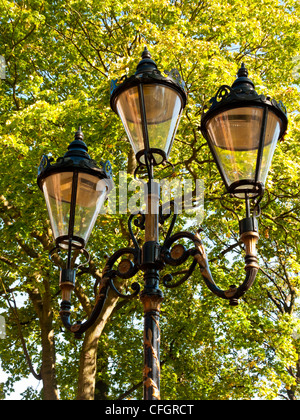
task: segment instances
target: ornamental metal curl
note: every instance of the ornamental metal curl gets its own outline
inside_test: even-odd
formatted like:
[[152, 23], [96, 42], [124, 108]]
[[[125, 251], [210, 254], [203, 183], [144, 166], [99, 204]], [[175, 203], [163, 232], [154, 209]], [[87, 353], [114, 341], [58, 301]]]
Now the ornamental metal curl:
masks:
[[182, 78], [178, 70], [177, 69], [173, 69], [170, 71], [165, 70], [164, 72], [167, 76], [173, 80], [184, 89], [185, 89], [185, 83]]
[[[129, 295], [122, 294], [115, 285], [113, 280], [117, 277], [123, 279], [129, 279], [133, 277], [137, 274], [140, 269], [139, 260], [139, 253], [136, 248], [123, 248], [114, 253], [108, 260], [105, 267], [105, 276], [110, 279], [108, 283], [112, 289], [118, 296], [123, 298], [130, 299], [138, 295], [140, 291], [140, 285], [136, 282], [131, 285], [131, 288], [135, 291]], [[133, 261], [130, 259], [125, 259], [121, 261], [118, 265], [117, 269], [113, 268], [116, 262], [124, 255], [129, 255], [133, 256]]]
[[222, 85], [218, 90], [215, 96], [209, 101], [213, 104], [217, 103], [223, 100], [227, 99], [227, 98], [231, 92], [231, 87], [227, 85]]
[[[218, 106], [223, 105], [228, 102], [229, 103], [237, 101], [244, 101], [242, 100], [250, 101], [267, 102], [267, 98], [263, 95], [258, 95], [256, 91], [252, 88], [248, 86], [241, 86], [235, 89], [227, 85], [222, 85], [218, 90], [214, 97], [210, 99], [211, 106], [210, 110], [211, 110]], [[270, 104], [271, 106], [271, 102], [269, 100]]]
[[197, 261], [195, 259], [190, 266], [186, 273], [180, 280], [175, 283], [172, 283], [174, 276], [183, 274], [180, 272], [170, 274], [170, 273], [165, 275], [162, 280], [163, 283], [166, 288], [174, 288], [178, 287], [188, 280], [193, 273], [197, 265]]
[[[183, 264], [187, 261], [189, 257], [194, 256], [196, 251], [195, 247], [188, 249], [183, 245], [181, 244], [174, 245], [174, 243], [180, 240], [184, 239], [188, 239], [194, 243], [195, 238], [193, 233], [187, 232], [180, 232], [168, 237], [167, 237], [162, 248], [162, 257], [165, 264], [175, 267], [177, 267]], [[196, 267], [198, 261], [194, 260], [184, 275], [178, 282], [172, 283], [173, 277], [175, 276], [182, 275], [182, 272], [169, 273], [164, 276], [162, 280], [163, 283], [166, 288], [173, 288], [177, 287], [181, 285], [190, 278]]]
[[51, 162], [55, 161], [53, 160], [55, 159], [44, 154], [41, 159], [38, 169], [38, 176], [44, 171], [51, 166]]
[[133, 232], [132, 225], [133, 219], [134, 221], [134, 225], [142, 230], [146, 229], [145, 228], [145, 214], [142, 212], [137, 212], [131, 214], [128, 220], [128, 228], [130, 236], [134, 244], [135, 250], [139, 258], [140, 256], [140, 248], [137, 241], [136, 237]]
[[121, 293], [115, 286], [112, 279], [109, 279], [109, 285], [118, 297], [126, 299], [131, 299], [137, 296], [140, 292], [141, 288], [139, 283], [138, 282], [134, 282], [131, 286], [131, 287], [134, 292], [130, 295], [126, 295]]
[[[159, 214], [159, 221], [161, 225], [163, 225], [167, 219], [171, 217], [172, 215], [172, 218], [165, 240], [169, 239], [172, 233], [177, 219], [178, 213], [178, 208], [177, 203], [173, 200], [171, 200], [170, 203], [166, 203], [161, 206], [160, 205]], [[170, 213], [165, 213], [168, 208], [170, 209]], [[172, 209], [173, 211], [173, 217], [172, 214]]]

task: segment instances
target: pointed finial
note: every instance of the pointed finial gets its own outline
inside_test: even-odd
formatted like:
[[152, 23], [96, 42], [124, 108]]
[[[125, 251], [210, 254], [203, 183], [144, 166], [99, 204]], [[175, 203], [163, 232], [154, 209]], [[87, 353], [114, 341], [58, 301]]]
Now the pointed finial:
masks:
[[137, 70], [135, 74], [136, 75], [143, 73], [152, 72], [154, 71], [152, 70], [157, 70], [157, 66], [155, 62], [151, 59], [151, 55], [147, 48], [148, 47], [145, 47], [141, 57], [142, 57], [142, 59], [137, 66]]
[[86, 156], [88, 156], [87, 153], [88, 149], [86, 145], [83, 141], [84, 136], [80, 125], [77, 131], [76, 131], [74, 140], [70, 143], [68, 147], [68, 151], [65, 155], [65, 157], [71, 156], [75, 153], [76, 154], [77, 152], [86, 154]]
[[141, 56], [143, 60], [144, 59], [147, 58], [151, 59], [151, 55], [146, 46], [145, 46], [144, 50]]
[[248, 70], [246, 68], [244, 62], [243, 64], [242, 62], [241, 67], [238, 72], [237, 77], [248, 77]]
[[83, 141], [84, 136], [80, 125], [76, 133], [75, 134], [75, 140], [79, 140]]
[[241, 86], [247, 86], [254, 89], [254, 85], [252, 81], [248, 78], [248, 71], [246, 68], [244, 63], [242, 63], [241, 66], [242, 67], [238, 70], [237, 77], [232, 86], [233, 89], [237, 88], [241, 88]]

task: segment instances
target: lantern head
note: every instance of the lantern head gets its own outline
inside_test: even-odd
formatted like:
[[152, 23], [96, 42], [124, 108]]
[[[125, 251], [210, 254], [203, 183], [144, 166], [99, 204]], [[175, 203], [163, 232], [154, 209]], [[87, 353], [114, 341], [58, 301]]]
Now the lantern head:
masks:
[[44, 155], [41, 161], [38, 172], [38, 185], [44, 194], [51, 223], [53, 234], [58, 247], [66, 249], [83, 249], [87, 242], [98, 215], [105, 200], [109, 192], [112, 188], [111, 167], [109, 162], [101, 163], [99, 168], [95, 161], [90, 158], [86, 144], [83, 141], [83, 134], [80, 127], [75, 136], [75, 140], [69, 145], [68, 150], [64, 157], [58, 158], [55, 163], [50, 163], [54, 160]]
[[110, 101], [112, 110], [116, 112], [120, 117], [139, 164], [146, 165], [146, 159], [152, 162], [153, 166], [159, 165], [168, 159], [182, 112], [186, 104], [186, 95], [183, 82], [177, 70], [172, 70], [170, 73], [164, 72], [169, 75], [165, 78], [158, 69], [156, 64], [151, 58], [149, 51], [145, 48], [140, 62], [137, 67], [136, 73], [130, 77], [125, 76], [120, 81], [116, 80], [112, 81], [111, 86], [111, 97]]
[[277, 142], [283, 135], [287, 128], [287, 116], [286, 109], [283, 104], [262, 95], [258, 95], [255, 90], [253, 82], [248, 78], [248, 72], [243, 64], [238, 73], [238, 77], [231, 87], [225, 85], [220, 87], [215, 97], [211, 99], [211, 107], [202, 117], [201, 130], [208, 143], [227, 190], [237, 197], [244, 198], [246, 194], [249, 198], [262, 196], [266, 180]]

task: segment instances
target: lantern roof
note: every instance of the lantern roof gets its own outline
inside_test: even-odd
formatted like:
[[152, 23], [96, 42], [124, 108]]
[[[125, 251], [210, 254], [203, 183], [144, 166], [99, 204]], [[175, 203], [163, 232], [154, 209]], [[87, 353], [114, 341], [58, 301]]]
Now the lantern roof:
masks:
[[135, 74], [129, 77], [125, 75], [120, 78], [111, 81], [110, 95], [111, 95], [110, 101], [112, 109], [116, 112], [116, 100], [118, 95], [124, 90], [141, 83], [146, 84], [156, 83], [159, 84], [163, 84], [175, 89], [181, 94], [184, 109], [187, 101], [187, 97], [185, 89], [185, 84], [181, 77], [179, 72], [176, 68], [169, 71], [164, 71], [165, 76], [158, 70], [157, 65], [151, 57], [151, 55], [146, 46], [141, 57], [142, 59], [137, 66]]
[[97, 176], [101, 179], [106, 178], [109, 182], [112, 177], [112, 169], [109, 161], [102, 162], [98, 165], [95, 160], [91, 159], [88, 153], [88, 149], [86, 145], [83, 141], [84, 136], [80, 126], [78, 130], [75, 134], [75, 139], [68, 145], [68, 150], [63, 157], [59, 157], [55, 163], [53, 158], [43, 154], [38, 170], [38, 176], [37, 181], [40, 188], [42, 189], [42, 180], [49, 175], [56, 172], [64, 172], [77, 170], [81, 172], [89, 173]]

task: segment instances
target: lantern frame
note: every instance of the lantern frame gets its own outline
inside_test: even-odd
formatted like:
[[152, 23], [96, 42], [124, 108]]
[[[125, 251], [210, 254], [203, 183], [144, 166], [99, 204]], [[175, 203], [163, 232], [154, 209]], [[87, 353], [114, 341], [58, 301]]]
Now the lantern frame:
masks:
[[[265, 142], [267, 121], [269, 112], [271, 112], [277, 116], [281, 123], [280, 132], [277, 141], [283, 136], [286, 131], [288, 122], [287, 117], [287, 110], [283, 103], [270, 98], [256, 92], [253, 82], [248, 77], [248, 71], [243, 63], [237, 74], [237, 78], [231, 87], [227, 85], [222, 85], [218, 90], [216, 94], [210, 101], [211, 105], [208, 111], [202, 114], [200, 129], [209, 146], [225, 186], [228, 192], [239, 198], [244, 194], [247, 199], [247, 195], [252, 198], [262, 197], [264, 192], [265, 185], [259, 181], [262, 164], [263, 154]], [[260, 136], [258, 144], [254, 179], [244, 179], [229, 183], [226, 177], [224, 168], [210, 138], [207, 127], [208, 123], [215, 117], [224, 112], [236, 109], [245, 108], [254, 108], [261, 108], [263, 111], [261, 128], [260, 129]]]
[[[141, 118], [143, 141], [144, 148], [140, 150], [136, 153], [137, 162], [142, 166], [148, 166], [150, 161], [154, 167], [167, 161], [170, 154], [176, 132], [182, 112], [186, 105], [187, 101], [187, 95], [185, 91], [185, 85], [177, 69], [173, 69], [169, 72], [165, 70], [166, 77], [157, 69], [157, 65], [152, 59], [146, 46], [142, 55], [142, 59], [137, 66], [135, 74], [129, 77], [125, 76], [111, 81], [110, 98], [110, 104], [113, 111], [119, 115], [117, 108], [117, 102], [121, 94], [137, 86], [139, 98], [139, 110]], [[166, 150], [155, 147], [151, 147], [149, 139], [148, 130], [147, 114], [145, 106], [144, 95], [144, 86], [150, 85], [164, 86], [176, 92], [181, 100], [181, 108], [175, 126], [171, 140]], [[133, 144], [130, 138], [131, 136], [127, 134], [133, 148]]]
[[75, 139], [68, 147], [68, 151], [63, 157], [59, 157], [55, 163], [52, 163], [54, 159], [43, 154], [38, 170], [37, 182], [39, 187], [43, 192], [43, 183], [47, 177], [56, 174], [60, 174], [69, 172], [73, 173], [72, 180], [72, 188], [70, 206], [70, 214], [68, 230], [68, 234], [56, 237], [55, 241], [57, 247], [69, 249], [69, 255], [72, 249], [81, 249], [85, 247], [87, 241], [82, 238], [82, 237], [74, 235], [75, 211], [77, 197], [78, 179], [79, 174], [83, 173], [91, 175], [105, 181], [107, 188], [107, 195], [113, 187], [112, 176], [112, 169], [109, 161], [104, 162], [100, 162], [100, 168], [95, 161], [96, 160], [91, 159], [88, 153], [88, 149], [86, 145], [83, 141], [83, 134], [80, 126], [78, 130], [75, 134]]

